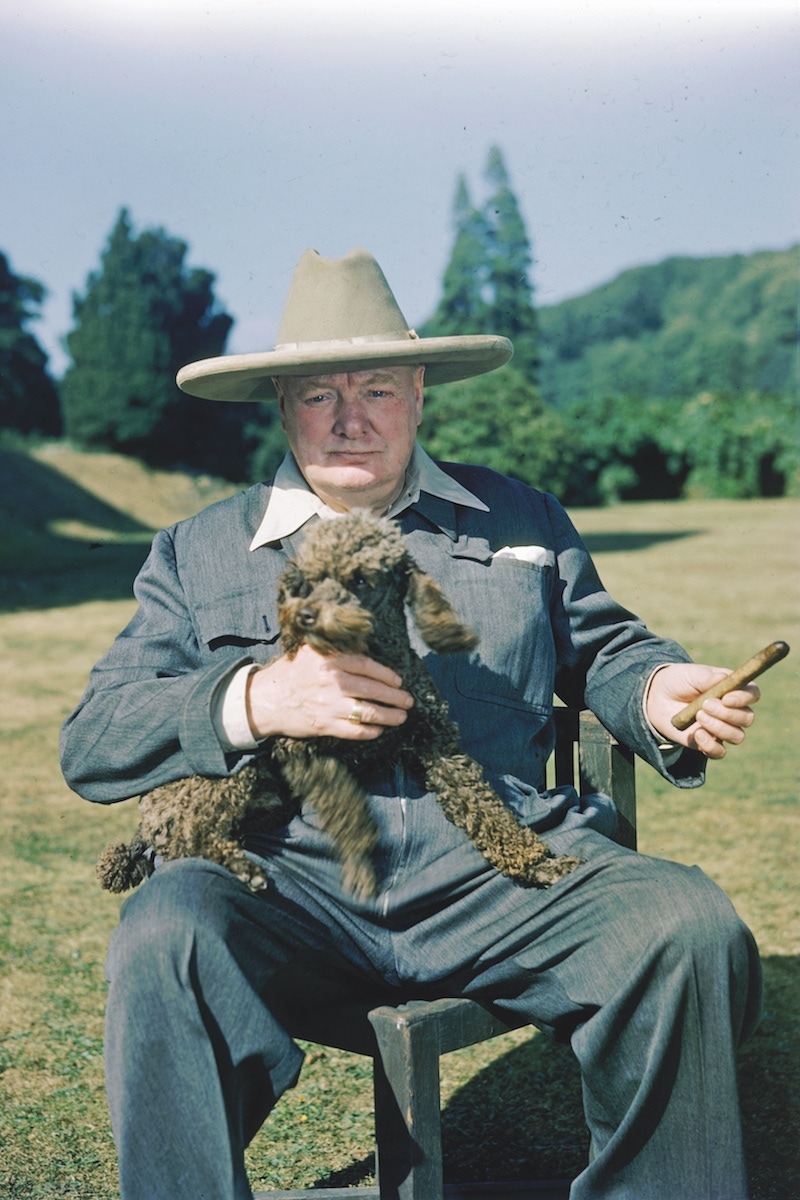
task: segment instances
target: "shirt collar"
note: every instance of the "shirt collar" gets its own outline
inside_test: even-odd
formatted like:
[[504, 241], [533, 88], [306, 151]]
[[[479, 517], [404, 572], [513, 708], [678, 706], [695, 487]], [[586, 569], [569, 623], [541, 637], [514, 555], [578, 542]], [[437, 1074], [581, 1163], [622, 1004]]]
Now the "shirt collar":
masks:
[[[293, 534], [314, 516], [329, 518], [339, 515], [322, 501], [308, 486], [291, 453], [287, 453], [275, 476], [264, 516], [250, 545], [250, 550], [278, 541]], [[438, 498], [483, 511], [489, 511], [488, 506], [471, 492], [441, 470], [422, 447], [415, 444], [407, 471], [403, 491], [387, 512], [387, 517], [396, 517], [417, 501], [423, 491]]]

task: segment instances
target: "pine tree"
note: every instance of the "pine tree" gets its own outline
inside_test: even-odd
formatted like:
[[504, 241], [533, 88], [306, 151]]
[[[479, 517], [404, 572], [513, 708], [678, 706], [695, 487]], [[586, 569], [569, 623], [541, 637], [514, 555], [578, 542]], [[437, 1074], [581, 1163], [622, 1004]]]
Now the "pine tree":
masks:
[[518, 202], [511, 188], [508, 173], [500, 149], [495, 146], [489, 152], [486, 171], [487, 180], [494, 189], [486, 204], [486, 221], [489, 231], [489, 288], [492, 299], [490, 317], [496, 331], [514, 341], [516, 366], [532, 381], [536, 378], [539, 363], [538, 344], [538, 328], [529, 274], [532, 264], [531, 248]]
[[427, 337], [475, 333], [497, 333], [509, 337], [515, 344], [515, 365], [529, 381], [535, 382], [539, 363], [537, 322], [529, 274], [532, 262], [531, 247], [518, 203], [511, 186], [501, 151], [493, 146], [487, 160], [486, 177], [492, 191], [482, 209], [473, 205], [464, 176], [459, 177], [453, 206], [454, 244], [443, 278], [442, 298], [434, 314], [421, 330]]
[[155, 465], [186, 465], [243, 478], [246, 465], [239, 461], [243, 425], [250, 415], [243, 406], [217, 404], [185, 396], [174, 383], [177, 368], [189, 361], [222, 353], [233, 320], [217, 306], [213, 292], [214, 275], [204, 269], [185, 267], [187, 244], [156, 228], [135, 235], [127, 209], [122, 209], [103, 253], [100, 269], [89, 275], [84, 296], [73, 295], [74, 328], [66, 339], [72, 362], [63, 384], [63, 408], [66, 434], [79, 443], [134, 454]]
[[456, 232], [454, 244], [443, 278], [443, 295], [435, 314], [425, 326], [424, 333], [428, 336], [448, 336], [481, 331], [486, 328], [487, 304], [485, 293], [487, 278], [486, 248], [487, 230], [482, 212], [473, 206], [465, 177], [461, 174], [458, 179], [453, 208], [453, 220]]
[[42, 285], [35, 280], [15, 275], [5, 254], [0, 251], [0, 427], [25, 433], [60, 434], [60, 420], [58, 394], [54, 383], [47, 371], [47, 356], [36, 339], [24, 326], [36, 317], [46, 293]]

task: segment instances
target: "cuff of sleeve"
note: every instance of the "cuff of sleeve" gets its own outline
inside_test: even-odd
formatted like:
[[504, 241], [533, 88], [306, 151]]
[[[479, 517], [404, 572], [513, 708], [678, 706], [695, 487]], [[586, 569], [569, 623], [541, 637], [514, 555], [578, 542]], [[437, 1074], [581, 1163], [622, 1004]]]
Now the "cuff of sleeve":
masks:
[[202, 672], [185, 700], [180, 725], [180, 742], [192, 774], [227, 776], [230, 769], [226, 755], [230, 754], [221, 740], [214, 719], [216, 697], [223, 694], [225, 686], [242, 667], [252, 665], [252, 659], [247, 658], [234, 662], [221, 663], [217, 669]]
[[652, 682], [658, 672], [671, 664], [662, 662], [651, 673], [645, 685], [642, 702], [644, 719], [647, 727], [658, 744], [658, 748], [661, 753], [664, 767], [668, 767], [677, 762], [683, 752], [683, 747], [679, 744], [666, 739], [652, 724], [648, 718], [647, 709], [648, 698]]
[[257, 669], [257, 664], [251, 663], [241, 667], [228, 680], [222, 680], [218, 686], [212, 701], [212, 721], [219, 740], [224, 749], [229, 752], [257, 749], [259, 744], [253, 736], [247, 714], [246, 695], [248, 680], [253, 671]]

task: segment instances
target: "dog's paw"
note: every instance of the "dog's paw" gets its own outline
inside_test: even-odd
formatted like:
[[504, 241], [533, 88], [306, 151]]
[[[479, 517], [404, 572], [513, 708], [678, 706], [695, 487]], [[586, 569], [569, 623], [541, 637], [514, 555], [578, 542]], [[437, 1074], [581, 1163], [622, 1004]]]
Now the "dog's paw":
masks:
[[576, 857], [563, 856], [559, 857], [547, 857], [529, 866], [525, 874], [525, 882], [538, 887], [548, 887], [573, 871], [584, 861]]
[[246, 885], [250, 891], [255, 892], [265, 891], [268, 887], [268, 878], [262, 867], [247, 858], [243, 863], [238, 862], [230, 868], [240, 881]]
[[217, 862], [228, 870], [253, 893], [268, 889], [268, 878], [262, 863], [254, 860], [242, 852], [238, 847], [232, 849], [229, 845], [226, 853], [214, 855], [212, 860]]

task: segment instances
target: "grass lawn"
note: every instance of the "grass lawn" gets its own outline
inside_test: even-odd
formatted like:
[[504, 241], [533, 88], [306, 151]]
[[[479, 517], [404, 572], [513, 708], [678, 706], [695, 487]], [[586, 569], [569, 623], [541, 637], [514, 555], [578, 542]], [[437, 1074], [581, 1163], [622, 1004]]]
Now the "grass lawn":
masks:
[[[155, 473], [113, 456], [86, 456], [47, 446], [32, 460], [3, 451], [0, 503], [6, 534], [0, 554], [0, 639], [3, 667], [0, 725], [5, 793], [2, 807], [0, 1071], [0, 1196], [7, 1198], [112, 1200], [119, 1195], [102, 1075], [103, 958], [121, 901], [101, 891], [94, 879], [93, 861], [110, 837], [130, 834], [135, 824], [135, 801], [107, 808], [88, 805], [68, 792], [56, 762], [58, 729], [83, 689], [89, 669], [131, 614], [130, 582], [153, 528], [196, 510], [220, 492], [214, 483]], [[701, 866], [723, 886], [755, 933], [764, 955], [767, 989], [762, 1027], [741, 1054], [742, 1097], [755, 1200], [789, 1200], [800, 1195], [798, 1079], [800, 1075], [798, 856], [798, 520], [800, 505], [788, 500], [624, 505], [572, 514], [593, 550], [608, 588], [655, 628], [675, 635], [698, 660], [732, 666], [777, 637], [794, 646], [792, 656], [764, 677], [758, 728], [745, 746], [710, 768], [708, 785], [696, 793], [673, 790], [642, 766], [638, 773], [641, 850]], [[456, 1179], [551, 1177], [579, 1170], [586, 1152], [577, 1075], [568, 1053], [528, 1029], [443, 1059], [447, 1176]], [[300, 1085], [280, 1105], [248, 1152], [255, 1190], [371, 1181], [370, 1063], [354, 1056], [311, 1046]]]

